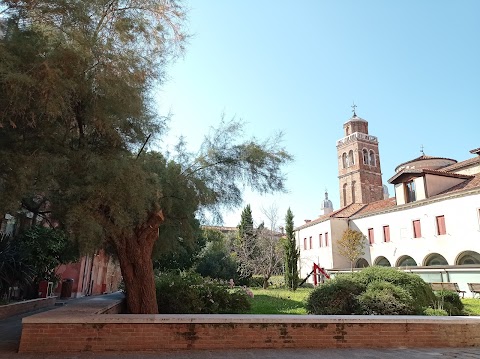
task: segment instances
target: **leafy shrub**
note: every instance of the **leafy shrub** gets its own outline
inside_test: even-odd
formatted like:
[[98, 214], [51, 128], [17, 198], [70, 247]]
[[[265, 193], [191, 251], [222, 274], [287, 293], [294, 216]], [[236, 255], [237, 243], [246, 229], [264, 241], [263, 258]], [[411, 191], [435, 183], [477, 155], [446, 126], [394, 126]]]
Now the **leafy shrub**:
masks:
[[435, 291], [435, 295], [437, 299], [438, 306], [442, 307], [449, 315], [462, 315], [465, 313], [463, 312], [464, 306], [457, 292], [443, 290], [441, 291]]
[[432, 291], [430, 286], [420, 277], [416, 274], [403, 272], [394, 268], [374, 266], [366, 268], [354, 274], [355, 279], [366, 286], [370, 283], [374, 282], [383, 281], [391, 283], [406, 290], [414, 300], [414, 310], [413, 314], [422, 314], [425, 308], [429, 307], [435, 302], [435, 296]]
[[427, 308], [424, 310], [424, 314], [428, 316], [448, 316], [448, 314], [446, 310], [442, 309]]
[[306, 301], [306, 308], [308, 313], [320, 315], [330, 315], [353, 314], [361, 312], [357, 296], [365, 290], [366, 286], [360, 282], [354, 279], [353, 275], [338, 275], [335, 278], [324, 283], [319, 286], [312, 291]]
[[357, 299], [358, 299], [362, 314], [391, 315], [405, 315], [414, 314], [414, 302], [409, 292], [401, 287], [385, 281], [376, 281], [368, 284], [366, 291], [359, 295]]
[[168, 272], [166, 273], [161, 273], [156, 276], [156, 290], [158, 309], [160, 313], [181, 313], [190, 314], [197, 313], [202, 314], [225, 313], [240, 313], [247, 312], [250, 308], [250, 304], [246, 292], [240, 289], [234, 290], [229, 290], [227, 285], [223, 285], [218, 282], [203, 278], [199, 275], [195, 273], [186, 273], [180, 274]]

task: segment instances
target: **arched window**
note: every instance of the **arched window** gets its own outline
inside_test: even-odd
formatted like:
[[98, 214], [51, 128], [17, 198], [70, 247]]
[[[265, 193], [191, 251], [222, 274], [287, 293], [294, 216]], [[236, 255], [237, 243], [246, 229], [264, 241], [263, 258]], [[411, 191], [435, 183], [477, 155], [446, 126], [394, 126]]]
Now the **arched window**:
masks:
[[347, 186], [346, 182], [343, 186], [343, 206], [346, 206], [347, 200], [346, 195], [347, 197]]
[[355, 268], [364, 268], [369, 267], [369, 264], [367, 260], [363, 258], [359, 258], [356, 262], [355, 264]]
[[391, 267], [391, 265], [388, 259], [382, 256], [378, 257], [377, 258], [374, 263], [376, 264], [374, 265], [386, 267]]
[[400, 257], [397, 262], [397, 267], [410, 267], [417, 266], [417, 264], [415, 260], [411, 257], [406, 255], [401, 257]]
[[363, 163], [365, 164], [369, 164], [368, 152], [367, 149], [363, 149]]
[[348, 163], [350, 166], [355, 164], [353, 150], [350, 150], [348, 156]]
[[351, 191], [352, 203], [355, 203], [355, 191], [356, 181], [352, 181], [351, 187]]
[[459, 265], [480, 264], [480, 254], [474, 251], [467, 251], [460, 253], [461, 254], [457, 257], [456, 264]]
[[425, 266], [445, 265], [448, 265], [448, 263], [446, 259], [441, 255], [437, 253], [432, 253], [426, 257], [425, 262], [424, 260]]
[[342, 159], [343, 168], [346, 168], [347, 166], [347, 155], [348, 154], [344, 153], [343, 152]]
[[370, 152], [369, 159], [369, 164], [372, 166], [376, 166], [376, 162], [375, 153], [372, 149]]

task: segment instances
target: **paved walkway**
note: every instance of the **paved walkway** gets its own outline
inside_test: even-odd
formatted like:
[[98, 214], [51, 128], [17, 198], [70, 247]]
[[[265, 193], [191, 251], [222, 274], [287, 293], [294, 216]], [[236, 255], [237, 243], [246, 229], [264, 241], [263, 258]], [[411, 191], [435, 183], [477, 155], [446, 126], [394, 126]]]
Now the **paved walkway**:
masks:
[[[407, 349], [326, 349], [322, 350], [314, 349], [288, 349], [274, 350], [266, 349], [207, 351], [186, 351], [159, 353], [107, 353], [103, 354], [87, 352], [83, 353], [41, 354], [21, 354], [17, 353], [21, 332], [21, 321], [23, 317], [49, 310], [57, 307], [51, 307], [11, 317], [0, 322], [0, 359], [86, 359], [92, 358], [107, 359], [165, 359], [169, 358], [178, 359], [221, 359], [225, 358], [232, 359], [288, 359], [292, 358], [299, 359], [431, 359], [451, 359], [455, 358], [462, 359], [480, 359], [480, 348], [451, 348]], [[71, 302], [86, 302], [94, 297], [85, 297], [76, 299], [70, 299]]]

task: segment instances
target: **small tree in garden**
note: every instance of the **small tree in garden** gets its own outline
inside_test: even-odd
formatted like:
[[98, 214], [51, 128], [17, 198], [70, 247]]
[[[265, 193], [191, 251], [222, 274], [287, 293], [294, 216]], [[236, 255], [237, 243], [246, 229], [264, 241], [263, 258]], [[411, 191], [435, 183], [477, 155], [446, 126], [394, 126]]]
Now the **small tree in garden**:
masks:
[[353, 272], [353, 264], [355, 260], [365, 253], [363, 250], [366, 238], [361, 232], [349, 229], [347, 229], [343, 234], [341, 238], [338, 242], [339, 248], [339, 253], [350, 261], [351, 265], [351, 269]]
[[294, 220], [293, 222], [294, 215], [289, 207], [285, 219], [285, 226], [286, 236], [283, 240], [284, 256], [284, 271], [285, 283], [286, 287], [294, 291], [297, 289], [298, 283], [298, 261], [300, 254], [298, 247], [297, 249], [294, 233]]

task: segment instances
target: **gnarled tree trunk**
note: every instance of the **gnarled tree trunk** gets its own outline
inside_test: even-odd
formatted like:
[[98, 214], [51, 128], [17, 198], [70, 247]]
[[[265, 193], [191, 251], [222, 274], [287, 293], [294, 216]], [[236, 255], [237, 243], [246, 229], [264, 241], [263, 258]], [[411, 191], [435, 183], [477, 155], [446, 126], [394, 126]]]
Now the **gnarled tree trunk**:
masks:
[[126, 290], [127, 308], [128, 312], [134, 314], [158, 314], [152, 259], [152, 253], [154, 244], [158, 237], [158, 233], [159, 225], [165, 220], [161, 210], [150, 215], [147, 221], [136, 228], [133, 235], [120, 238], [116, 238], [115, 243]]

